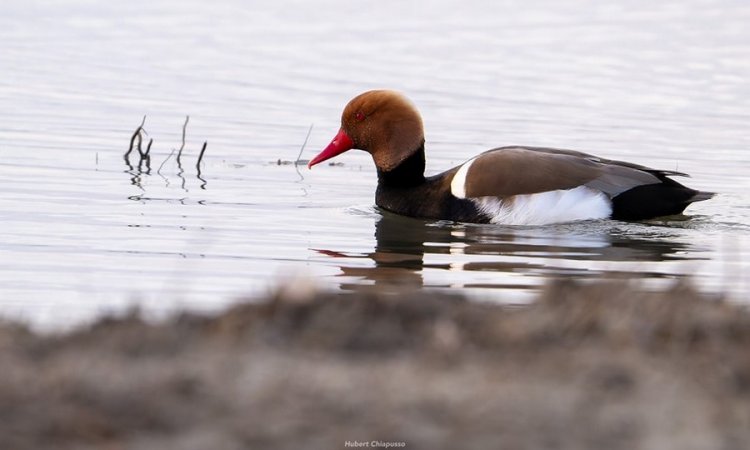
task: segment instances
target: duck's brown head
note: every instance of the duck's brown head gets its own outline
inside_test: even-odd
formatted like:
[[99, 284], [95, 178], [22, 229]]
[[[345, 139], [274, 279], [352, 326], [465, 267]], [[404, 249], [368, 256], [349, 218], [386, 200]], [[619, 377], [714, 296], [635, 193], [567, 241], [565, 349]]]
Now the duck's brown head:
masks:
[[359, 95], [350, 101], [345, 108], [341, 120], [341, 128], [330, 144], [325, 149], [309, 162], [308, 168], [351, 149], [360, 149], [370, 153], [378, 169], [385, 172], [392, 170], [422, 146], [424, 142], [423, 124], [420, 115], [412, 103], [400, 93], [388, 90], [372, 90]]

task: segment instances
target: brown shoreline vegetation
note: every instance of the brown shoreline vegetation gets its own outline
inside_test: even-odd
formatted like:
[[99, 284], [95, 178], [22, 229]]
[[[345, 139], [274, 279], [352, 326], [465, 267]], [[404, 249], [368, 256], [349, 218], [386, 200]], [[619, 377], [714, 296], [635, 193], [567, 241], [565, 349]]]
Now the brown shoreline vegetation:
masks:
[[241, 304], [213, 317], [185, 314], [161, 323], [149, 323], [135, 314], [53, 336], [37, 334], [18, 324], [0, 323], [0, 449], [336, 449], [354, 441], [384, 448], [386, 442], [413, 449], [742, 449], [750, 445], [750, 312], [734, 304], [705, 296], [682, 283], [665, 292], [647, 293], [624, 282], [600, 282], [586, 286], [564, 281], [551, 283], [531, 306], [513, 307], [466, 300], [459, 295], [420, 291], [385, 294], [372, 291], [285, 296], [282, 292], [264, 301]]

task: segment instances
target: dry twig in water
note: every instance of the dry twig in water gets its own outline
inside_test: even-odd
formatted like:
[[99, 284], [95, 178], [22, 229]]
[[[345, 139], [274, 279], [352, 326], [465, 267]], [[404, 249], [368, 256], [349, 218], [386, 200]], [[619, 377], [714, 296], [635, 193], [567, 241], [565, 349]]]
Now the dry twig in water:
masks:
[[186, 132], [186, 128], [188, 124], [189, 120], [189, 114], [186, 118], [182, 128], [182, 136], [181, 145], [177, 153], [177, 157], [176, 157], [178, 165], [182, 166], [181, 165], [181, 156], [185, 146]]
[[[144, 115], [143, 120], [131, 136], [129, 149], [123, 156], [126, 163], [132, 171], [134, 167], [129, 163], [129, 158], [134, 149], [138, 151], [140, 158], [138, 168], [140, 171], [145, 161], [149, 174], [151, 169], [150, 164], [151, 157], [150, 152], [154, 140], [150, 138], [145, 150], [143, 150], [143, 136], [149, 136], [144, 127], [146, 116]], [[181, 157], [186, 145], [186, 129], [189, 122], [189, 114], [185, 119], [182, 128], [181, 144], [179, 149], [174, 149], [160, 165], [156, 172], [161, 175], [161, 171], [168, 160], [177, 152], [176, 158], [178, 167], [181, 173], [183, 172], [182, 167]], [[196, 164], [196, 168], [200, 179], [201, 168], [200, 168], [207, 146], [207, 141], [205, 141], [200, 151]]]
[[141, 123], [136, 129], [132, 135], [130, 140], [130, 144], [129, 148], [124, 155], [125, 161], [129, 163], [129, 157], [133, 150], [136, 139], [139, 139], [138, 147], [139, 155], [141, 152], [140, 147], [142, 138], [141, 137], [141, 132], [143, 129], [144, 124], [145, 126], [146, 115], [144, 115]]
[[[315, 123], [311, 124], [308, 130], [307, 134], [303, 143], [301, 147], [297, 158], [295, 161], [295, 166], [300, 164], [300, 160], [303, 152], [310, 136], [314, 125], [314, 124]], [[303, 164], [305, 163], [304, 161]]]
[[196, 168], [200, 174], [201, 167], [200, 169], [200, 166], [203, 158], [207, 145], [207, 141], [204, 141], [204, 143], [199, 154], [196, 164]]

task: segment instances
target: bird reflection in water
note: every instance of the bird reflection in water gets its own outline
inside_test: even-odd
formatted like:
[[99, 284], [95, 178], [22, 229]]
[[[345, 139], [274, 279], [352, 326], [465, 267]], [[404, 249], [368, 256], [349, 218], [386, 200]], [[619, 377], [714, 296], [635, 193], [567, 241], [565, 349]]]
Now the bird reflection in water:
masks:
[[[333, 250], [315, 250], [319, 253], [339, 260], [335, 263], [341, 270], [341, 277], [355, 279], [340, 285], [345, 290], [359, 288], [368, 281], [379, 288], [430, 287], [452, 287], [486, 289], [511, 289], [533, 293], [550, 278], [573, 278], [579, 280], [610, 278], [671, 279], [686, 277], [690, 272], [684, 261], [703, 259], [703, 250], [693, 244], [680, 240], [680, 230], [655, 224], [642, 223], [636, 224], [605, 220], [535, 227], [518, 227], [427, 221], [404, 217], [382, 211], [375, 225], [375, 250], [367, 253], [346, 253]], [[363, 258], [372, 261], [371, 265], [362, 264]]]

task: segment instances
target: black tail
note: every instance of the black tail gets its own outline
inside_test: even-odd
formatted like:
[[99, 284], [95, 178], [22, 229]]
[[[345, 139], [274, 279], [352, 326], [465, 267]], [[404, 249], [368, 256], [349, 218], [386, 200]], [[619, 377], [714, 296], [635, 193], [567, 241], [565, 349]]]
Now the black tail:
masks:
[[687, 187], [663, 175], [660, 183], [638, 186], [622, 193], [612, 199], [613, 207], [612, 218], [618, 220], [644, 220], [662, 216], [681, 214], [690, 203], [707, 200], [713, 197], [715, 193], [698, 191]]

